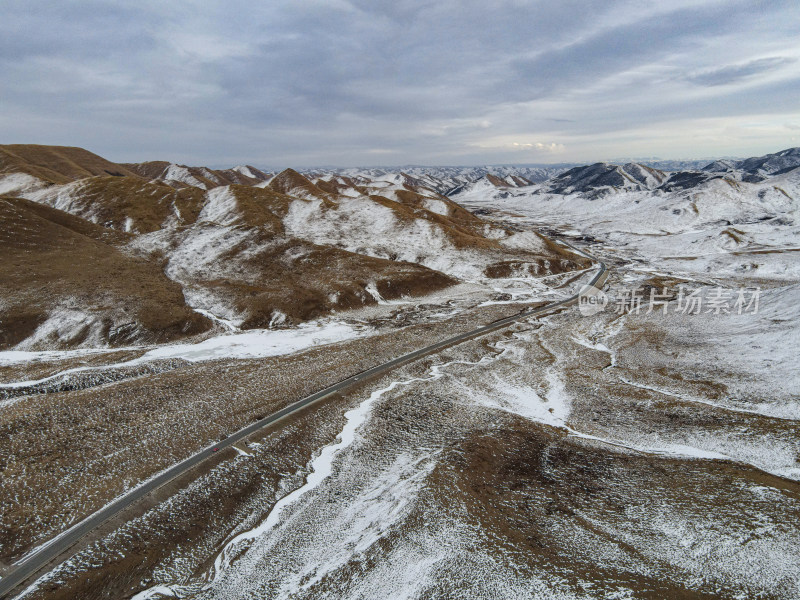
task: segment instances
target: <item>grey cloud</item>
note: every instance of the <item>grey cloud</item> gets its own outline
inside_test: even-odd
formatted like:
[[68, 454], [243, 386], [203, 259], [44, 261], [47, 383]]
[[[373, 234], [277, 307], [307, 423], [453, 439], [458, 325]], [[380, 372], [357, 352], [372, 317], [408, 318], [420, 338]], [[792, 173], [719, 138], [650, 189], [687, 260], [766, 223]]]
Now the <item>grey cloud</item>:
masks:
[[789, 57], [767, 57], [740, 64], [729, 65], [688, 75], [686, 79], [695, 84], [705, 86], [717, 86], [729, 84], [763, 73], [771, 71], [785, 65], [795, 63], [796, 59]]
[[[248, 3], [241, 0], [164, 2], [5, 2], [0, 23], [0, 78], [3, 82], [0, 134], [5, 141], [79, 144], [118, 160], [168, 158], [185, 162], [256, 162], [305, 165], [317, 162], [352, 164], [374, 162], [375, 148], [399, 162], [499, 161], [498, 150], [480, 150], [491, 136], [528, 135], [520, 145], [580, 138], [587, 149], [618, 131], [709, 114], [738, 115], [783, 109], [789, 122], [796, 121], [787, 99], [769, 95], [795, 91], [789, 80], [770, 90], [760, 85], [743, 94], [737, 84], [779, 65], [751, 57], [763, 55], [762, 45], [795, 47], [792, 23], [798, 23], [798, 11], [791, 2], [778, 1], [759, 7], [745, 1], [732, 5], [713, 1], [666, 10], [657, 5], [626, 0], [549, 2], [503, 1], [491, 5], [472, 1], [360, 0]], [[687, 96], [682, 73], [695, 73], [701, 86], [728, 77], [713, 99]], [[729, 43], [736, 56], [714, 50]], [[639, 79], [631, 83], [626, 74], [639, 69]], [[653, 148], [652, 153], [669, 154], [669, 149]], [[734, 67], [708, 67], [730, 61]]]
[[704, 40], [724, 34], [752, 16], [741, 1], [738, 6], [731, 5], [723, 9], [715, 4], [679, 8], [654, 18], [645, 13], [637, 20], [600, 30], [565, 46], [546, 51], [531, 59], [513, 60], [512, 69], [523, 84], [516, 93], [521, 99], [527, 92], [537, 97], [577, 86], [586, 86], [628, 69], [653, 63], [672, 54], [679, 48], [684, 50], [700, 48]]

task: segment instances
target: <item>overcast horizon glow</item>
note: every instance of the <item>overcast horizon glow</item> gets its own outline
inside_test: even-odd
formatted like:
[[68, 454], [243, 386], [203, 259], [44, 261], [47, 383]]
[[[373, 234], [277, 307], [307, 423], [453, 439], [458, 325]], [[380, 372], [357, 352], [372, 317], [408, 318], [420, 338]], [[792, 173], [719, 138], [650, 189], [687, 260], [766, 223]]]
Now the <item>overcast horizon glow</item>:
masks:
[[454, 165], [589, 162], [625, 157], [693, 158], [758, 155], [800, 145], [800, 6], [792, 1], [750, 2], [577, 2], [454, 2], [313, 0], [252, 4], [239, 1], [31, 2], [0, 0], [0, 142], [81, 146], [117, 162], [159, 160], [219, 166], [247, 163], [258, 165]]

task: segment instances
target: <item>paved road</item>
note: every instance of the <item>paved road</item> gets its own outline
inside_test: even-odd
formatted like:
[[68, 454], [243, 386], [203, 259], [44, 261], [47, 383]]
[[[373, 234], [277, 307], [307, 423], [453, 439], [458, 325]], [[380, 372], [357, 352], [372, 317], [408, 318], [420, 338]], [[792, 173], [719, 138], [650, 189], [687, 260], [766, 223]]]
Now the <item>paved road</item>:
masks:
[[[329, 396], [342, 391], [359, 382], [384, 373], [422, 357], [460, 343], [498, 330], [523, 319], [578, 302], [578, 294], [539, 308], [530, 309], [404, 355], [350, 377], [300, 400], [240, 430], [223, 440], [176, 464], [150, 480], [117, 499], [56, 538], [49, 544], [14, 565], [0, 581], [0, 598], [4, 598], [18, 586], [46, 567], [57, 558], [68, 551], [96, 528], [150, 493], [216, 454], [215, 449], [221, 450], [243, 440], [259, 430], [268, 426]], [[588, 285], [601, 288], [607, 277], [606, 263], [598, 262], [600, 269]], [[586, 253], [572, 247], [582, 254]]]

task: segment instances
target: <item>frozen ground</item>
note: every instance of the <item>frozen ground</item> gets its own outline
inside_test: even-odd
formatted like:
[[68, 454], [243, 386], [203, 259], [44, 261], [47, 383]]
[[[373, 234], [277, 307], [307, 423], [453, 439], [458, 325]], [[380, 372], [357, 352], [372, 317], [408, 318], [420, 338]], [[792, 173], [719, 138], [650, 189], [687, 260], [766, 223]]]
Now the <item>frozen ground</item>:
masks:
[[[690, 194], [623, 193], [602, 198], [475, 195], [458, 201], [492, 210], [494, 219], [521, 229], [538, 226], [582, 245], [609, 263], [608, 306], [590, 317], [573, 308], [446, 351], [406, 367], [337, 402], [328, 403], [233, 452], [166, 501], [109, 533], [27, 591], [28, 598], [344, 598], [796, 598], [800, 596], [800, 366], [796, 345], [800, 338], [795, 179], [769, 184], [713, 183]], [[415, 313], [415, 307], [383, 303], [348, 316], [383, 330]], [[461, 302], [473, 290], [461, 286], [423, 310], [426, 323], [468, 314]], [[708, 297], [729, 292], [728, 313], [704, 308], [696, 314], [678, 311], [680, 286]], [[549, 299], [508, 279], [482, 309], [498, 310], [512, 300]], [[639, 290], [646, 299], [653, 289], [667, 297], [656, 310], [616, 311], [627, 290]], [[759, 288], [759, 309], [738, 311], [732, 303], [741, 289], [750, 296]]]
[[[203, 310], [197, 310], [218, 323], [219, 329], [215, 334], [200, 341], [149, 347], [127, 347], [54, 351], [32, 351], [16, 350], [0, 351], [0, 368], [5, 371], [0, 378], [0, 398], [3, 391], [30, 387], [65, 380], [76, 375], [135, 367], [159, 361], [188, 361], [231, 360], [252, 359], [289, 354], [322, 345], [356, 339], [378, 333], [388, 327], [393, 328], [428, 322], [439, 322], [465, 311], [481, 306], [557, 301], [575, 293], [585, 272], [580, 271], [540, 277], [479, 278], [472, 282], [460, 284], [422, 297], [386, 301], [379, 297], [379, 304], [334, 313], [332, 316], [285, 329], [264, 329], [240, 331], [235, 323]], [[136, 357], [120, 362], [113, 361], [121, 353], [130, 353]], [[63, 369], [58, 366], [77, 362], [80, 366]], [[92, 357], [97, 364], [84, 365]], [[31, 377], [42, 372], [48, 373], [43, 377]]]
[[[289, 354], [317, 346], [354, 339], [370, 334], [369, 327], [333, 321], [305, 323], [295, 328], [284, 330], [253, 330], [216, 336], [193, 344], [175, 344], [159, 346], [146, 351], [139, 357], [124, 362], [104, 364], [100, 366], [72, 368], [44, 378], [0, 383], [0, 390], [33, 386], [92, 370], [97, 371], [133, 367], [150, 362], [166, 360], [182, 360], [193, 362], [216, 360], [230, 360], [253, 359]], [[0, 365], [9, 366], [41, 361], [51, 362], [90, 355], [98, 352], [81, 350], [31, 352], [23, 351], [0, 351]], [[105, 352], [118, 352], [120, 348]]]
[[[795, 416], [743, 409], [732, 399], [714, 396], [698, 372], [678, 379], [642, 370], [642, 356], [669, 352], [662, 336], [642, 333], [642, 329], [660, 326], [655, 318], [616, 317], [582, 318], [566, 313], [520, 326], [488, 342], [455, 349], [382, 381], [331, 413], [314, 416], [326, 433], [310, 445], [311, 458], [255, 489], [236, 517], [199, 542], [182, 544], [141, 581], [137, 598], [335, 598], [452, 596], [517, 598], [756, 597], [793, 598], [798, 594], [800, 489], [796, 467], [800, 446]], [[295, 424], [281, 441], [267, 437], [196, 483], [222, 498], [232, 478], [239, 485], [293, 442]], [[136, 535], [161, 535], [157, 515], [151, 513], [93, 551], [115, 562]], [[73, 580], [93, 554], [89, 552], [50, 577], [56, 582]], [[741, 374], [743, 382], [770, 385], [756, 365]], [[175, 501], [187, 509], [189, 491]], [[775, 405], [792, 396], [772, 397]], [[697, 360], [689, 355], [679, 369]]]

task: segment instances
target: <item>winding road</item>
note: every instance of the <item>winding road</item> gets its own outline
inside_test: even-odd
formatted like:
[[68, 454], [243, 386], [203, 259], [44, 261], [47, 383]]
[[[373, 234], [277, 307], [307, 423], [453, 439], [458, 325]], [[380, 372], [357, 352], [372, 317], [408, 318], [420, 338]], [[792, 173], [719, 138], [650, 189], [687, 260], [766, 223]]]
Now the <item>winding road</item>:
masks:
[[[334, 394], [342, 392], [359, 383], [441, 350], [504, 328], [516, 322], [576, 303], [581, 295], [576, 294], [566, 299], [536, 308], [532, 308], [401, 356], [352, 376], [295, 402], [276, 412], [239, 430], [221, 441], [198, 452], [131, 490], [14, 564], [0, 580], [0, 598], [7, 598], [17, 588], [34, 577], [61, 557], [77, 553], [79, 544], [90, 533], [113, 517], [154, 491], [212, 457], [217, 455], [218, 451], [244, 440], [252, 434], [320, 401]], [[606, 264], [583, 251], [566, 244], [573, 250], [597, 262], [599, 269], [587, 286], [599, 289], [603, 287], [608, 275]]]

